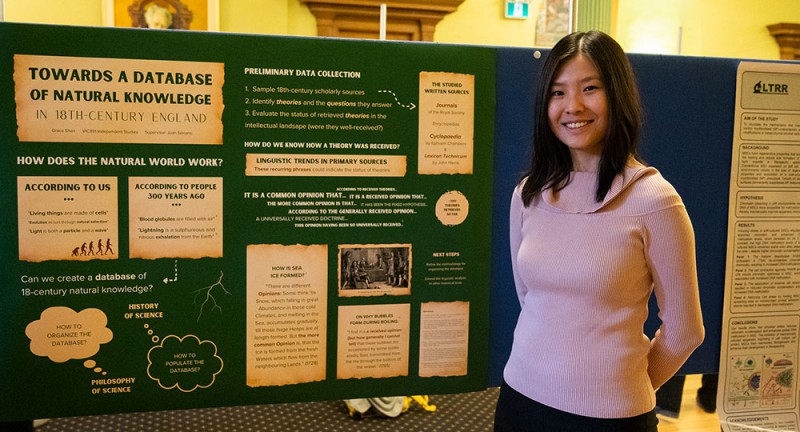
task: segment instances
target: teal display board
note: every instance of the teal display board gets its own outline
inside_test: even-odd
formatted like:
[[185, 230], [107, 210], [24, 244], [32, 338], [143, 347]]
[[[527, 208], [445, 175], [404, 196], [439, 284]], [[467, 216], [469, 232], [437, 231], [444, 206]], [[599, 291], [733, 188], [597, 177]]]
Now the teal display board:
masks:
[[2, 276], [0, 384], [0, 420], [389, 395], [459, 392], [483, 389], [487, 385], [495, 95], [495, 51], [489, 48], [163, 31], [40, 26], [0, 23], [0, 138], [2, 142]]

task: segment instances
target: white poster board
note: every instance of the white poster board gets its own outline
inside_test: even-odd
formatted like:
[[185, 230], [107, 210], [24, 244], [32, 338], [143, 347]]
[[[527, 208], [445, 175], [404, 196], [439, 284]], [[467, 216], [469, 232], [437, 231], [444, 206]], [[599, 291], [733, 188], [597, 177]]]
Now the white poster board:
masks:
[[738, 67], [729, 206], [728, 242], [720, 365], [720, 384], [717, 403], [722, 428], [727, 432], [756, 430], [771, 431], [800, 431], [797, 377], [794, 369], [799, 359], [800, 311], [800, 64], [788, 64], [743, 62]]

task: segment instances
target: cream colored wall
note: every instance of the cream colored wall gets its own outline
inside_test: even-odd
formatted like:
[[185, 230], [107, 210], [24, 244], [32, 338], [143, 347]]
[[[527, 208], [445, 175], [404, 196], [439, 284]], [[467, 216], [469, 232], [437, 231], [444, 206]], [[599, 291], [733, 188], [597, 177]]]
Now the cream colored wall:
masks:
[[288, 1], [240, 0], [226, 0], [220, 2], [220, 30], [230, 32], [264, 34], [288, 34]]
[[[688, 55], [764, 59], [779, 59], [778, 45], [766, 30], [766, 25], [781, 22], [800, 22], [800, 8], [797, 0], [769, 0], [765, 1], [743, 0], [616, 0], [612, 33], [628, 51], [677, 54], [679, 35], [682, 54]], [[445, 43], [534, 47], [536, 16], [543, 0], [531, 0], [530, 18], [523, 20], [506, 19], [503, 15], [505, 0], [465, 0], [457, 10], [443, 19], [437, 27], [434, 36], [436, 42]], [[316, 36], [316, 20], [306, 6], [298, 0], [219, 0], [220, 31], [228, 32], [303, 36]], [[3, 0], [5, 21], [53, 24], [103, 26], [104, 0]]]
[[800, 22], [800, 7], [797, 0], [772, 0], [764, 1], [742, 0], [705, 0], [701, 2], [693, 0], [617, 0], [618, 5], [615, 36], [627, 51], [671, 54], [677, 53], [679, 28], [682, 29], [681, 54], [687, 55], [763, 59], [779, 59], [778, 45], [767, 29], [767, 25], [782, 22]]
[[317, 36], [316, 20], [307, 7], [298, 0], [218, 0], [220, 4], [220, 31], [226, 32], [260, 34], [303, 36]]
[[[680, 45], [680, 53], [685, 55], [764, 59], [779, 59], [778, 45], [767, 29], [767, 25], [782, 22], [800, 22], [800, 6], [798, 0], [768, 0], [764, 1], [744, 0], [615, 0], [612, 28], [612, 34], [628, 51], [668, 54], [677, 54]], [[504, 0], [465, 0], [457, 11], [445, 17], [437, 27], [434, 39], [438, 42], [518, 46], [534, 46], [537, 13], [542, 0], [533, 0], [531, 6], [531, 18], [523, 21], [504, 19], [503, 13]]]
[[316, 20], [307, 7], [296, 0], [220, 0], [220, 31], [242, 33], [284, 35], [305, 36], [317, 36]]
[[288, 5], [288, 15], [290, 18], [288, 25], [288, 34], [298, 36], [317, 36], [316, 19], [307, 7], [298, 0], [289, 0]]
[[[533, 0], [531, 6], [531, 18], [524, 20], [510, 20], [503, 17], [505, 0], [465, 0], [456, 12], [444, 18], [436, 29], [435, 38], [436, 42], [517, 46], [532, 46], [535, 33], [535, 15], [542, 0]], [[220, 30], [226, 32], [305, 36], [317, 36], [316, 20], [307, 7], [298, 0], [219, 0]], [[66, 0], [3, 0], [5, 5], [5, 21], [98, 26], [103, 24], [103, 0], [70, 0], [68, 8], [64, 6]]]
[[99, 26], [103, 24], [103, 13], [102, 0], [71, 0], [67, 2], [63, 0], [3, 0], [3, 16], [5, 21], [14, 22], [23, 22], [49, 24]]
[[456, 11], [446, 16], [437, 26], [434, 35], [434, 41], [447, 43], [533, 47], [535, 38], [536, 18], [542, 0], [532, 0], [529, 9], [530, 18], [524, 20], [516, 19], [505, 19], [504, 14], [505, 0], [465, 0]]
[[[301, 4], [299, 0], [219, 0], [219, 25], [220, 31], [243, 33], [310, 36], [316, 36], [316, 21], [306, 6]], [[9, 22], [94, 26], [103, 26], [106, 0], [3, 0], [3, 18]]]

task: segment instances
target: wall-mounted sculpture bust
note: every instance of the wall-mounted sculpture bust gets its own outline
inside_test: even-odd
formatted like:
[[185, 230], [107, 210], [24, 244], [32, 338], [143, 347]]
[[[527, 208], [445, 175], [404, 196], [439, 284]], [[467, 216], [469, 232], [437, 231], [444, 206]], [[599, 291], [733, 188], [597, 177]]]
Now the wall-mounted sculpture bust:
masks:
[[145, 28], [168, 29], [188, 29], [193, 18], [193, 14], [190, 9], [179, 0], [135, 0], [128, 8], [128, 13], [131, 18], [131, 25], [134, 27]]

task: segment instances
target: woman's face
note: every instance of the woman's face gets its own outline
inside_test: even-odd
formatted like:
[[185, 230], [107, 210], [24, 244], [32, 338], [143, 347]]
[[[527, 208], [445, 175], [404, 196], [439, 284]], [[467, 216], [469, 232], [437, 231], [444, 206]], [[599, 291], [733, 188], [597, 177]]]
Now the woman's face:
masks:
[[549, 125], [557, 138], [569, 148], [573, 161], [573, 170], [595, 170], [603, 148], [608, 122], [608, 101], [604, 85], [600, 78], [600, 74], [593, 62], [583, 55], [579, 54], [565, 62], [556, 72], [549, 89], [548, 110]]

